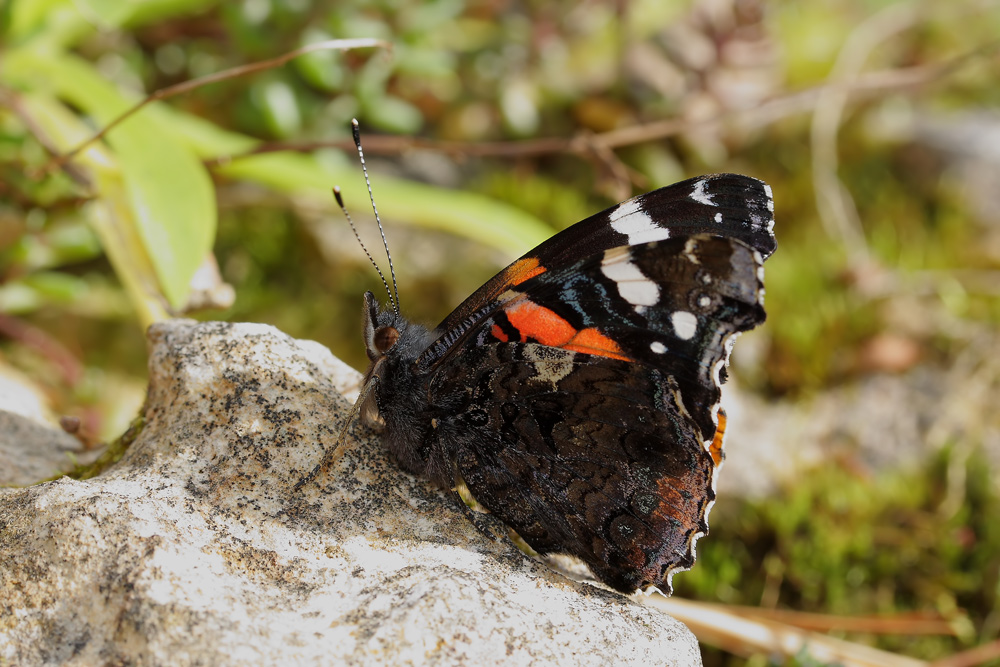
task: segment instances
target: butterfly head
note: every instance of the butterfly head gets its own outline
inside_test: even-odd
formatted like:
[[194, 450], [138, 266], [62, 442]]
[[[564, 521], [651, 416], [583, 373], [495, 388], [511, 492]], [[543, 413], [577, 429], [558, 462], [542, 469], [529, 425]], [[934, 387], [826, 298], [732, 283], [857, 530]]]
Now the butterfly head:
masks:
[[393, 310], [383, 310], [371, 291], [364, 293], [364, 333], [367, 357], [373, 364], [386, 357], [399, 341], [400, 334], [399, 329], [395, 326], [397, 317]]
[[410, 322], [396, 313], [392, 307], [383, 307], [370, 291], [364, 294], [364, 333], [366, 350], [370, 363], [364, 377], [360, 409], [361, 421], [383, 436], [385, 442], [403, 468], [416, 474], [422, 474], [428, 466], [421, 445], [425, 435], [423, 422], [414, 422], [414, 416], [424, 414], [427, 409], [426, 377], [415, 371], [417, 358], [433, 342], [434, 334], [426, 328]]

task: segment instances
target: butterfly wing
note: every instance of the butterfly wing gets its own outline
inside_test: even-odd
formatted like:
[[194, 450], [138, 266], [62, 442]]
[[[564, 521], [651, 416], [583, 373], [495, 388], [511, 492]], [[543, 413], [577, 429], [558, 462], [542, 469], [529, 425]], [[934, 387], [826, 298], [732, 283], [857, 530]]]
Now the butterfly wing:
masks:
[[[707, 511], [714, 498], [714, 476], [718, 464], [700, 444], [700, 433], [684, 415], [677, 388], [668, 376], [648, 368], [632, 368], [627, 362], [579, 354], [535, 344], [503, 344], [469, 350], [459, 356], [464, 365], [453, 367], [448, 389], [435, 395], [457, 408], [438, 422], [437, 435], [453, 453], [455, 468], [475, 498], [540, 553], [565, 552], [584, 560], [598, 578], [626, 594], [654, 585], [668, 591], [670, 574], [693, 564], [695, 539], [707, 531]], [[458, 382], [467, 382], [481, 391], [457, 392]], [[481, 392], [506, 394], [502, 400], [483, 400]]]
[[715, 174], [690, 179], [637, 196], [585, 219], [558, 233], [506, 268], [471, 295], [438, 326], [439, 331], [455, 330], [466, 319], [497, 298], [510, 285], [516, 285], [551, 267], [565, 266], [587, 256], [596, 255], [612, 248], [663, 240], [672, 236], [711, 234], [738, 239], [759, 252], [765, 260], [776, 248], [771, 187], [756, 178], [735, 174]]
[[602, 580], [627, 593], [651, 585], [669, 587], [671, 574], [693, 563], [695, 540], [707, 531], [707, 514], [714, 499], [714, 475], [721, 460], [720, 375], [735, 335], [764, 321], [760, 253], [737, 239], [699, 235], [609, 249], [508, 286], [497, 307], [481, 316], [434, 366], [428, 388], [429, 403], [434, 407], [433, 447], [450, 452], [457, 471], [476, 498], [540, 552], [564, 551], [583, 559]]
[[689, 179], [633, 198], [592, 216], [558, 233], [501, 271], [458, 306], [436, 329], [440, 337], [421, 357], [417, 368], [426, 371], [444, 357], [488, 314], [497, 310], [513, 293], [509, 291], [555, 267], [565, 267], [589, 256], [599, 256], [607, 250], [697, 234], [712, 234], [740, 240], [766, 259], [776, 248], [771, 187], [758, 179], [736, 174], [716, 174]]

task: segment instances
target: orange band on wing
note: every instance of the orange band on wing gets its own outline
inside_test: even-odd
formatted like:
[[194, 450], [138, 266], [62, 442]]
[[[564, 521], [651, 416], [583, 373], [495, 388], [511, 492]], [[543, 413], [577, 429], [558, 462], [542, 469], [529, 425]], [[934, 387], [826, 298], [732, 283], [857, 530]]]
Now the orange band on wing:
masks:
[[623, 354], [622, 350], [618, 344], [595, 328], [588, 328], [579, 331], [568, 344], [563, 346], [565, 349], [628, 361], [632, 360]]
[[556, 347], [561, 347], [570, 341], [577, 332], [567, 321], [548, 308], [542, 307], [527, 299], [522, 299], [505, 310], [507, 318], [513, 326], [521, 335], [522, 341], [532, 338], [545, 345]]
[[509, 338], [499, 325], [495, 324], [491, 328], [491, 333], [493, 337], [502, 342], [508, 342]]
[[720, 466], [724, 458], [723, 445], [724, 437], [726, 426], [726, 413], [720, 408], [718, 412], [718, 424], [716, 432], [712, 442], [709, 448], [709, 452], [712, 457], [716, 467]]
[[[618, 344], [595, 328], [577, 330], [570, 323], [550, 309], [538, 305], [528, 299], [524, 299], [507, 308], [505, 312], [508, 320], [521, 335], [522, 342], [533, 339], [545, 345], [562, 348], [573, 351], [629, 361]], [[498, 338], [497, 330], [492, 333]]]
[[518, 285], [529, 279], [546, 272], [546, 268], [542, 266], [537, 258], [522, 258], [510, 266], [505, 272], [505, 281], [509, 286]]

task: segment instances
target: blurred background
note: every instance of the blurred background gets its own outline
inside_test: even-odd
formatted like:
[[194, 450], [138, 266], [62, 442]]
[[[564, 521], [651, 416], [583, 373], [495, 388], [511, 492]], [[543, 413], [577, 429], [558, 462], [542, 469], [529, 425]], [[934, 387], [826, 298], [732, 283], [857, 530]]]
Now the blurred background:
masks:
[[[145, 387], [145, 325], [169, 316], [271, 323], [294, 337], [318, 340], [359, 369], [365, 362], [360, 330], [361, 293], [383, 290], [328, 191], [339, 184], [372, 255], [382, 255], [350, 133], [350, 118], [359, 118], [375, 196], [393, 255], [403, 309], [413, 319], [433, 325], [497, 270], [556, 231], [630, 196], [701, 173], [733, 171], [758, 177], [773, 185], [779, 249], [766, 266], [768, 322], [737, 344], [726, 404], [731, 417], [720, 495], [696, 568], [675, 578], [677, 595], [762, 614], [808, 630], [944, 665], [1000, 664], [1000, 504], [997, 491], [1000, 442], [1000, 7], [996, 2], [676, 0], [517, 2], [510, 0], [408, 0], [320, 2], [305, 0], [8, 0], [0, 5], [0, 395], [5, 407], [75, 432], [83, 459], [122, 434], [141, 406]], [[704, 639], [706, 665], [822, 664], [806, 650], [793, 654]], [[197, 78], [266, 61], [326, 39], [380, 39], [385, 45], [320, 50], [198, 86]], [[168, 92], [66, 160], [57, 160], [157, 89]]]

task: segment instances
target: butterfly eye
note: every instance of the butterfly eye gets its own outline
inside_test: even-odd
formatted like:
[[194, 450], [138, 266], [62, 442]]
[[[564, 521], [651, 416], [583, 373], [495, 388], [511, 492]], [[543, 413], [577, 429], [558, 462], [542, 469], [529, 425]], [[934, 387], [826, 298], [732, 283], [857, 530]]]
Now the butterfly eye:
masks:
[[386, 354], [396, 343], [399, 338], [399, 331], [395, 328], [391, 326], [384, 326], [375, 331], [373, 343], [376, 350], [382, 354]]

